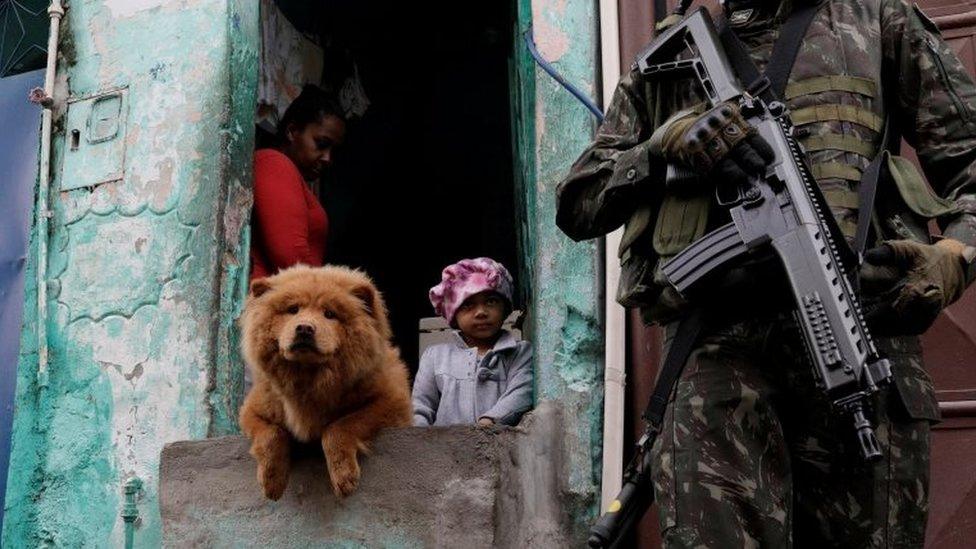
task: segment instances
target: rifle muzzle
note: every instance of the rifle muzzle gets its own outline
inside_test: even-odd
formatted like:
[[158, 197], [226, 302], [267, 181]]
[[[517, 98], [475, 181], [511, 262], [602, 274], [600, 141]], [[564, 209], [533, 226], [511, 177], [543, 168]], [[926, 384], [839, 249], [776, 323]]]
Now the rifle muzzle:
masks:
[[637, 491], [637, 485], [633, 482], [626, 482], [607, 510], [596, 522], [591, 528], [588, 543], [589, 547], [596, 549], [608, 548], [618, 538], [622, 535], [621, 531], [627, 521], [628, 515], [632, 514], [631, 510], [634, 502], [631, 501]]
[[866, 417], [861, 406], [857, 406], [852, 412], [855, 427], [862, 455], [865, 460], [869, 462], [874, 462], [878, 460], [882, 457], [880, 446], [870, 422]]
[[598, 519], [591, 528], [588, 544], [592, 549], [620, 547], [623, 539], [637, 521], [642, 518], [653, 501], [653, 491], [650, 478], [652, 456], [649, 450], [654, 437], [642, 440], [646, 445], [636, 459], [636, 468], [625, 475], [621, 490], [605, 512]]

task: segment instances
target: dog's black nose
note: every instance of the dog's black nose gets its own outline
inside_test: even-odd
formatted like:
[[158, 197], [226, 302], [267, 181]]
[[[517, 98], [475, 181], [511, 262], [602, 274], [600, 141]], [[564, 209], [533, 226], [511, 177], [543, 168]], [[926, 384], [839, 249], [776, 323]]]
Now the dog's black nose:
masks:
[[296, 326], [296, 335], [305, 338], [309, 338], [313, 336], [315, 332], [314, 326], [306, 324], [300, 324]]

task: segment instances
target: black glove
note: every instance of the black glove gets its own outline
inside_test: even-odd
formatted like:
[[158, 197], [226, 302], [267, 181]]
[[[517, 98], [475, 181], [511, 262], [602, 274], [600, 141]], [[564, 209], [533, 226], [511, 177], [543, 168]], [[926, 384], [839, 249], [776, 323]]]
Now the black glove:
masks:
[[663, 129], [660, 140], [662, 154], [667, 158], [675, 160], [699, 174], [707, 175], [710, 179], [722, 184], [743, 185], [752, 177], [764, 174], [767, 166], [776, 157], [771, 147], [742, 116], [737, 103], [731, 101], [719, 105], [700, 115], [690, 114], [670, 122], [669, 127]]

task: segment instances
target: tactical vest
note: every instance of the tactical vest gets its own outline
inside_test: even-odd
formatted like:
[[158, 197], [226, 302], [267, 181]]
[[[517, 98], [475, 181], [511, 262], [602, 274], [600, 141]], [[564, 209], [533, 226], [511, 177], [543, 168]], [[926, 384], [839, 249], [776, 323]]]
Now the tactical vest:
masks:
[[[811, 22], [792, 69], [784, 97], [791, 114], [797, 138], [807, 151], [813, 173], [844, 234], [851, 240], [855, 232], [858, 208], [858, 187], [863, 171], [879, 152], [886, 118], [885, 97], [903, 83], [883, 81], [882, 68], [880, 0], [862, 2], [827, 0]], [[617, 300], [627, 307], [642, 306], [646, 321], [665, 322], [681, 313], [683, 301], [664, 280], [658, 267], [708, 231], [710, 213], [714, 212], [713, 190], [707, 184], [699, 194], [683, 195], [665, 192], [659, 201], [642, 205], [627, 222], [619, 253], [623, 268]], [[908, 239], [930, 243], [929, 220], [956, 212], [955, 204], [936, 195], [910, 161], [885, 151], [887, 177], [879, 182], [873, 221], [874, 234], [883, 239]], [[739, 33], [758, 68], [763, 69], [778, 34], [777, 23], [757, 32]], [[701, 100], [689, 89], [673, 89], [674, 102], [660, 99], [651, 103], [656, 111], [647, 113], [649, 120], [663, 121], [670, 109], [685, 108]], [[943, 62], [933, 47], [927, 54], [936, 65]], [[942, 70], [945, 88], [952, 95], [952, 83]], [[644, 83], [650, 93], [662, 91], [662, 86]], [[933, 32], [938, 32], [934, 25], [922, 14]]]

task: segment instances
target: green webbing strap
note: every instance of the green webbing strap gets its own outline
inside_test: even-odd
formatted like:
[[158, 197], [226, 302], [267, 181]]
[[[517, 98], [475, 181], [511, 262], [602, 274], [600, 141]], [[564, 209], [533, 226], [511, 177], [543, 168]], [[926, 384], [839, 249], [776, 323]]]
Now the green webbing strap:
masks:
[[655, 23], [655, 30], [659, 33], [674, 25], [678, 23], [682, 20], [682, 16], [672, 13], [659, 22]]
[[830, 134], [806, 137], [799, 139], [801, 143], [808, 152], [827, 150], [837, 150], [857, 154], [869, 159], [872, 159], [876, 155], [877, 149], [871, 141], [858, 138], [853, 136], [832, 133]]
[[664, 201], [660, 210], [653, 235], [653, 246], [659, 255], [671, 255], [679, 253], [690, 243], [700, 238], [705, 232], [708, 215], [708, 210], [713, 197], [707, 193], [699, 193], [689, 197], [682, 197], [672, 194], [665, 195]]
[[830, 75], [805, 79], [787, 85], [785, 92], [786, 100], [801, 96], [830, 91], [838, 91], [854, 93], [873, 98], [877, 96], [877, 85], [875, 81], [867, 78], [844, 75]]
[[843, 218], [836, 218], [837, 223], [841, 231], [846, 237], [851, 238], [855, 238], [857, 233], [857, 224], [853, 222]]
[[830, 104], [802, 108], [792, 112], [791, 117], [794, 124], [802, 125], [814, 122], [837, 121], [845, 121], [861, 125], [879, 133], [883, 126], [883, 119], [873, 112], [858, 106]]
[[917, 214], [926, 218], [934, 218], [958, 212], [958, 206], [950, 200], [940, 197], [933, 192], [915, 166], [906, 158], [889, 154], [887, 158], [887, 169], [906, 204]]
[[618, 255], [623, 261], [625, 252], [629, 250], [634, 243], [649, 225], [652, 218], [652, 206], [648, 203], [642, 203], [635, 211], [625, 225], [625, 229], [618, 249]]
[[862, 170], [850, 165], [838, 162], [828, 162], [826, 163], [815, 163], [811, 165], [811, 171], [814, 178], [818, 180], [828, 178], [833, 178], [842, 179], [850, 181], [861, 181]]
[[848, 189], [836, 188], [829, 188], [821, 190], [828, 205], [832, 207], [837, 207], [855, 210], [859, 207], [860, 200], [857, 192]]

